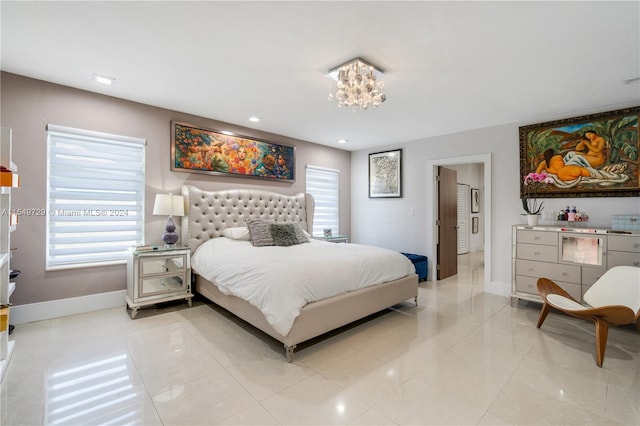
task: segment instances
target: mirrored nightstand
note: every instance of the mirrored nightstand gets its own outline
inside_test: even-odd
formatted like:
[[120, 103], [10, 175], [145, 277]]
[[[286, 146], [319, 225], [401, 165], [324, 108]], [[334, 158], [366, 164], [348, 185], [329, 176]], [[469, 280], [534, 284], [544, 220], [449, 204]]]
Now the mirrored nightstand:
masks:
[[337, 235], [327, 236], [314, 236], [313, 238], [330, 242], [339, 243], [348, 243], [348, 237], [347, 235], [339, 234], [335, 234]]
[[129, 256], [127, 262], [127, 291], [126, 298], [127, 304], [131, 310], [131, 319], [135, 318], [137, 311], [141, 307], [174, 300], [186, 299], [191, 307], [192, 302], [190, 255], [190, 247], [178, 247], [172, 248], [158, 247], [151, 250], [137, 250], [133, 248], [129, 250]]

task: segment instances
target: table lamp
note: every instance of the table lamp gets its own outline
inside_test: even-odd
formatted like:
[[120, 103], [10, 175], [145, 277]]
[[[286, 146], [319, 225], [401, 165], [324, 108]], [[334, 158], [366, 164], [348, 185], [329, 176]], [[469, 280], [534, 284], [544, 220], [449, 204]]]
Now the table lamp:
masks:
[[153, 212], [154, 215], [168, 215], [168, 220], [166, 224], [165, 231], [162, 235], [162, 240], [167, 247], [174, 247], [179, 238], [179, 234], [175, 232], [176, 226], [171, 216], [184, 216], [184, 196], [168, 194], [156, 194]]

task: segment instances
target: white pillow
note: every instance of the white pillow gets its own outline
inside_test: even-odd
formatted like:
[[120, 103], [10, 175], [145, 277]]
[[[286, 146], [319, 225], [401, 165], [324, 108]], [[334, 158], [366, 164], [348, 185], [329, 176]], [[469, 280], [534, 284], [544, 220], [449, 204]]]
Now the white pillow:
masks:
[[250, 241], [250, 235], [248, 227], [231, 227], [223, 230], [222, 232], [222, 236], [232, 239], [237, 240]]

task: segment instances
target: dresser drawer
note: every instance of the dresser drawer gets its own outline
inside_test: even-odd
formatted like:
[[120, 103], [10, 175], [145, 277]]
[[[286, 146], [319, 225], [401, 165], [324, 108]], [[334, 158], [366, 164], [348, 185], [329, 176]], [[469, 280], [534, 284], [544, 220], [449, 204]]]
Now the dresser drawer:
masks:
[[[516, 291], [534, 294], [539, 294], [537, 290], [537, 282], [538, 278], [523, 276], [516, 275]], [[577, 300], [580, 301], [582, 300], [582, 286], [578, 284], [571, 283], [559, 281], [553, 281], [561, 287]]]
[[640, 236], [635, 236], [609, 235], [607, 243], [608, 250], [619, 251], [624, 251], [631, 252], [640, 253]]
[[581, 271], [579, 266], [548, 263], [517, 259], [516, 262], [516, 275], [521, 275], [536, 278], [544, 277], [552, 280], [555, 282], [559, 281], [577, 284], [581, 284]]
[[532, 244], [518, 243], [516, 246], [516, 258], [521, 259], [532, 260], [546, 262], [557, 262], [558, 258], [558, 246], [551, 246]]
[[557, 232], [534, 231], [530, 230], [517, 230], [516, 241], [517, 243], [538, 244], [554, 246], [558, 246], [558, 236]]
[[640, 253], [625, 252], [619, 251], [607, 251], [607, 267], [611, 268], [615, 266], [625, 265], [632, 266], [640, 266]]
[[582, 267], [582, 277], [581, 282], [583, 286], [590, 286], [594, 284], [606, 271], [606, 269]]

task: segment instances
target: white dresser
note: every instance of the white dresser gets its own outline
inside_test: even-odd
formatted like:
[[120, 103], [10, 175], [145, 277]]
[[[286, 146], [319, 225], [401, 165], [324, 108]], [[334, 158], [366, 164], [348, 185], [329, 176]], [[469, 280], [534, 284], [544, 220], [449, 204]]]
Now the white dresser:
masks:
[[536, 285], [538, 278], [544, 277], [552, 280], [562, 287], [574, 298], [581, 301], [586, 290], [609, 268], [620, 265], [631, 265], [640, 266], [640, 234], [621, 234], [604, 228], [573, 228], [550, 226], [536, 226], [514, 225], [512, 239], [512, 304], [516, 304], [518, 299], [541, 302]]

